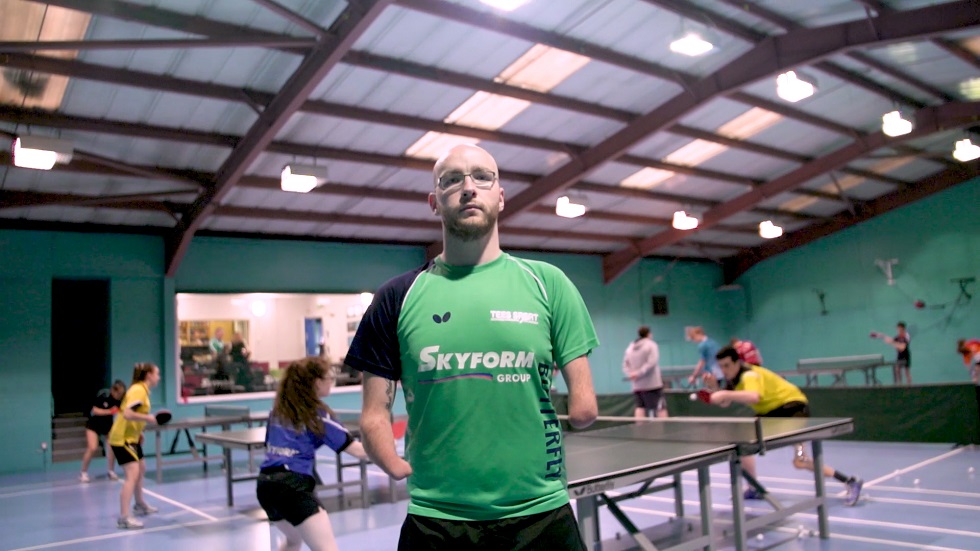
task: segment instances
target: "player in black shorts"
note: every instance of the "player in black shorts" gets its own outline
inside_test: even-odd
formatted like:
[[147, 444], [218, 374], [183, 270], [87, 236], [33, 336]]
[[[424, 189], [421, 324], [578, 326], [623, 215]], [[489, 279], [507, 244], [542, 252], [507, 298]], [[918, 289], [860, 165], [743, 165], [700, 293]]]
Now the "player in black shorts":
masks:
[[[733, 347], [725, 347], [716, 354], [718, 364], [726, 379], [723, 387], [710, 375], [705, 377], [706, 386], [712, 390], [710, 404], [726, 407], [733, 403], [739, 403], [748, 406], [760, 417], [810, 417], [807, 397], [800, 389], [777, 374], [760, 366], [745, 363]], [[827, 465], [823, 465], [823, 475], [844, 483], [846, 490], [845, 503], [850, 506], [857, 505], [864, 482], [860, 478], [844, 474]], [[812, 461], [806, 454], [802, 444], [797, 444], [793, 464], [797, 469], [815, 470]], [[755, 456], [742, 457], [743, 470], [751, 479], [756, 479]], [[757, 488], [749, 487], [745, 493], [745, 499], [759, 499], [763, 496]]]
[[[91, 482], [87, 471], [93, 456], [102, 444], [102, 437], [107, 437], [112, 426], [113, 416], [117, 412], [126, 391], [126, 384], [121, 380], [116, 380], [110, 389], [102, 389], [97, 395], [90, 410], [88, 420], [85, 426], [87, 447], [82, 459], [80, 481], [84, 483]], [[114, 470], [115, 456], [111, 453], [107, 453], [107, 477], [112, 480], [119, 479]]]

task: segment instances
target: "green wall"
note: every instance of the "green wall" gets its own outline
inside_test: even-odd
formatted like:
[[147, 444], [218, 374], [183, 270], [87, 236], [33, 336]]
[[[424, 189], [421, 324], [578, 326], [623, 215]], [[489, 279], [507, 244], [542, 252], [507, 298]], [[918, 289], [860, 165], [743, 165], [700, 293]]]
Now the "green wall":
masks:
[[[914, 310], [912, 301], [920, 298], [933, 305], [953, 301], [959, 291], [949, 278], [979, 275], [980, 223], [975, 210], [980, 201], [980, 179], [761, 263], [741, 278], [742, 291], [718, 291], [723, 273], [716, 263], [644, 259], [609, 285], [603, 283], [600, 256], [524, 253], [517, 255], [552, 262], [564, 270], [579, 288], [593, 317], [602, 344], [591, 359], [597, 392], [606, 394], [629, 392], [620, 370], [622, 352], [640, 324], [649, 324], [661, 346], [662, 366], [691, 365], [697, 360], [694, 346], [682, 339], [685, 325], [704, 325], [709, 335], [722, 342], [734, 333], [757, 342], [771, 367], [787, 370], [801, 357], [891, 352], [866, 336], [869, 330], [891, 331], [898, 318], [908, 321], [913, 338], [914, 376], [917, 382], [963, 381], [966, 375], [953, 348], [957, 337], [980, 336], [980, 315], [974, 303], [956, 308]], [[135, 361], [152, 361], [161, 366], [165, 378], [152, 397], [154, 403], [175, 409], [179, 415], [199, 415], [204, 407], [178, 404], [175, 394], [175, 292], [370, 292], [390, 277], [422, 264], [424, 251], [416, 247], [219, 238], [194, 238], [175, 278], [164, 278], [162, 238], [111, 234], [0, 230], [0, 376], [8, 389], [0, 403], [0, 427], [8, 443], [0, 453], [0, 473], [41, 469], [40, 443], [51, 439], [51, 283], [53, 278], [100, 278], [110, 280], [112, 376], [129, 381]], [[898, 258], [896, 285], [889, 287], [874, 264], [875, 258]], [[650, 296], [667, 295], [671, 314], [661, 317], [652, 316]], [[359, 408], [360, 394], [339, 394], [330, 403], [339, 408]], [[814, 287], [826, 293], [828, 315], [821, 317]], [[267, 401], [242, 402], [257, 410], [269, 408]]]
[[[969, 287], [974, 300], [952, 307], [960, 291], [951, 278], [976, 277], [980, 280], [980, 178], [951, 189], [768, 260], [752, 268], [738, 280], [744, 291], [731, 293], [736, 296], [734, 332], [758, 344], [767, 366], [777, 370], [794, 368], [798, 358], [804, 358], [883, 353], [887, 359], [894, 360], [895, 350], [868, 336], [872, 329], [894, 335], [896, 322], [906, 321], [911, 337], [913, 382], [944, 382], [968, 380], [959, 355], [955, 351], [957, 338], [980, 337], [980, 285], [974, 282]], [[889, 286], [875, 259], [899, 259], [893, 269], [894, 285]], [[822, 315], [815, 288], [824, 291], [828, 315]], [[923, 299], [928, 307], [915, 310], [913, 301]], [[879, 374], [891, 382], [891, 374], [882, 369]], [[932, 308], [945, 303], [945, 308]]]
[[[0, 430], [5, 436], [5, 445], [0, 453], [0, 472], [41, 469], [43, 458], [39, 450], [41, 442], [51, 442], [51, 286], [54, 278], [106, 279], [110, 281], [111, 351], [112, 377], [130, 381], [134, 362], [140, 361], [160, 362], [162, 357], [161, 335], [163, 306], [162, 239], [141, 236], [23, 231], [0, 231], [0, 350], [4, 351], [0, 364], [0, 377], [6, 390], [0, 400]], [[151, 400], [162, 402], [163, 396], [158, 388]]]

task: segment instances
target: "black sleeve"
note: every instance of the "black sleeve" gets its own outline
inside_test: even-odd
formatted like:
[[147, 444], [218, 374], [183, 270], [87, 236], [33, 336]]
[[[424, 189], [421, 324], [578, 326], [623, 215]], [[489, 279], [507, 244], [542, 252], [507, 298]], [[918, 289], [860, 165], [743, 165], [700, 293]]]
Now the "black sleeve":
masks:
[[103, 409], [108, 409], [112, 407], [110, 403], [112, 399], [109, 389], [101, 389], [97, 394], [95, 398], [92, 403], [92, 407], [95, 407]]
[[420, 274], [427, 268], [428, 264], [389, 280], [375, 294], [373, 302], [365, 312], [352, 341], [344, 363], [350, 367], [392, 380], [401, 380], [400, 346], [397, 331], [398, 321], [404, 299]]

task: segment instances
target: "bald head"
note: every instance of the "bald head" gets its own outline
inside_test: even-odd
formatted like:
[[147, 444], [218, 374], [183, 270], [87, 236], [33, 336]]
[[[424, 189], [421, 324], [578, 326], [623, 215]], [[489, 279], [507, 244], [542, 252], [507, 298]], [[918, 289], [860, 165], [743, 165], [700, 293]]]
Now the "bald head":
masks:
[[438, 182], [439, 177], [447, 171], [456, 170], [466, 173], [470, 172], [475, 168], [481, 168], [499, 174], [495, 159], [485, 150], [477, 146], [468, 144], [461, 144], [453, 147], [441, 156], [436, 162], [433, 169], [434, 182]]

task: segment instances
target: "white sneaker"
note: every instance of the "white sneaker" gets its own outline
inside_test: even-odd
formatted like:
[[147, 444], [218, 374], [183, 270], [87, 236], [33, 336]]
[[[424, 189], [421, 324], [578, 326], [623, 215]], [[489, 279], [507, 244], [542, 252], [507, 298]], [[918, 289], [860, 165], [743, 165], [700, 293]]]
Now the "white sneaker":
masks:
[[125, 517], [119, 517], [117, 521], [117, 527], [121, 529], [141, 529], [144, 527], [143, 523], [136, 519], [130, 516]]
[[79, 479], [82, 483], [89, 483], [90, 479], [89, 475], [85, 472], [81, 472]]
[[159, 512], [159, 509], [150, 505], [146, 504], [136, 504], [133, 509], [135, 515], [140, 516], [146, 516], [155, 513]]
[[107, 474], [107, 478], [110, 480], [118, 480], [119, 478], [117, 474], [113, 471], [108, 471]]

